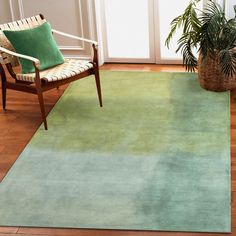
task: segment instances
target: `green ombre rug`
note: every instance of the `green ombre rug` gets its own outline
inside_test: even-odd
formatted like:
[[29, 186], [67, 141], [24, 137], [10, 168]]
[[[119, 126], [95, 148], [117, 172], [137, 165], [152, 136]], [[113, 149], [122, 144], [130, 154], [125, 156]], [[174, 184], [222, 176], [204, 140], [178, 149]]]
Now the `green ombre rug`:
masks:
[[49, 131], [45, 131], [41, 126], [0, 185], [0, 225], [11, 226], [63, 227], [112, 229], [181, 231], [230, 232], [230, 117], [229, 92], [217, 93], [204, 91], [199, 86], [195, 74], [185, 73], [106, 72], [102, 72], [102, 83], [104, 102], [103, 109], [98, 106], [97, 95], [93, 79], [84, 79], [71, 85], [48, 116]]

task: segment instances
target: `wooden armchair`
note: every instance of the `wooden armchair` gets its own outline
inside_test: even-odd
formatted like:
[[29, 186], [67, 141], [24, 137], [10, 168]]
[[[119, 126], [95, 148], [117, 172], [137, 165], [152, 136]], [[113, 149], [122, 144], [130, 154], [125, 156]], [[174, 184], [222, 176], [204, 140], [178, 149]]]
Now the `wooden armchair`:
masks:
[[[39, 67], [40, 61], [36, 58], [21, 54], [15, 52], [12, 46], [3, 33], [2, 30], [21, 30], [34, 28], [46, 22], [46, 20], [41, 14], [36, 16], [5, 24], [0, 25], [0, 72], [2, 84], [2, 99], [3, 109], [6, 110], [6, 90], [11, 89], [28, 93], [36, 94], [38, 97], [43, 122], [46, 130], [48, 129], [46, 118], [44, 102], [43, 96], [43, 92], [47, 91], [54, 88], [57, 88], [62, 85], [88, 76], [93, 74], [95, 77], [97, 92], [100, 106], [102, 107], [102, 97], [100, 84], [97, 49], [98, 44], [95, 41], [82, 38], [52, 29], [52, 32], [63, 36], [83, 41], [92, 44], [93, 51], [94, 53], [92, 62], [75, 59], [66, 59], [64, 63], [55, 67], [41, 71], [39, 71]], [[32, 61], [35, 69], [35, 73], [23, 74], [16, 74], [13, 69], [14, 67], [19, 65], [18, 58], [23, 58]], [[9, 73], [14, 80], [14, 82], [8, 81], [4, 69], [7, 69]]]

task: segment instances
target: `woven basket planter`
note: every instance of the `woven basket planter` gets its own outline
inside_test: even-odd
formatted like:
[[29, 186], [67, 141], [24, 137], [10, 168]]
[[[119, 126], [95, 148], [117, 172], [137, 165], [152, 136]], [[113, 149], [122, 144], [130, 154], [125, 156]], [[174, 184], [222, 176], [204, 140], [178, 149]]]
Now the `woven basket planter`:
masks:
[[207, 58], [203, 61], [201, 56], [200, 54], [198, 61], [198, 76], [200, 84], [201, 87], [207, 90], [221, 92], [219, 91], [224, 91], [231, 90], [235, 88], [236, 88], [236, 75], [232, 76], [227, 76], [221, 72], [219, 64], [219, 58], [217, 57], [213, 59], [209, 57]]

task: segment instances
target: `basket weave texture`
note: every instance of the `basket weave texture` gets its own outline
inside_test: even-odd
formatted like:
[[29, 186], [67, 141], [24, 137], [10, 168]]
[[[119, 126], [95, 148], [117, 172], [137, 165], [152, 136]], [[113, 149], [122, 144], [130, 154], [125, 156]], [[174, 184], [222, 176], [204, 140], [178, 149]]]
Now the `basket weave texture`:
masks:
[[200, 54], [198, 61], [198, 76], [200, 84], [201, 87], [207, 90], [221, 92], [219, 91], [224, 91], [231, 90], [236, 88], [236, 75], [230, 76], [228, 76], [221, 72], [221, 70], [219, 64], [219, 58], [217, 57], [213, 58], [207, 57], [207, 58], [203, 60], [201, 55]]

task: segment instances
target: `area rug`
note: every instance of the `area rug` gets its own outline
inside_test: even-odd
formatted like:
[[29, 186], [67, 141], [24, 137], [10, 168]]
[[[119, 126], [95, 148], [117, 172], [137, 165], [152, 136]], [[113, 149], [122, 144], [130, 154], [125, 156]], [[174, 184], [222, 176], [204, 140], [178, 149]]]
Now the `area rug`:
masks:
[[230, 112], [229, 93], [216, 93], [206, 91], [200, 88], [195, 74], [184, 73], [102, 72], [101, 78], [104, 102], [104, 108], [99, 108], [95, 85], [93, 77], [76, 82], [71, 85], [48, 116], [49, 131], [41, 126], [0, 185], [0, 226], [24, 226], [111, 229], [216, 232], [230, 232]]

